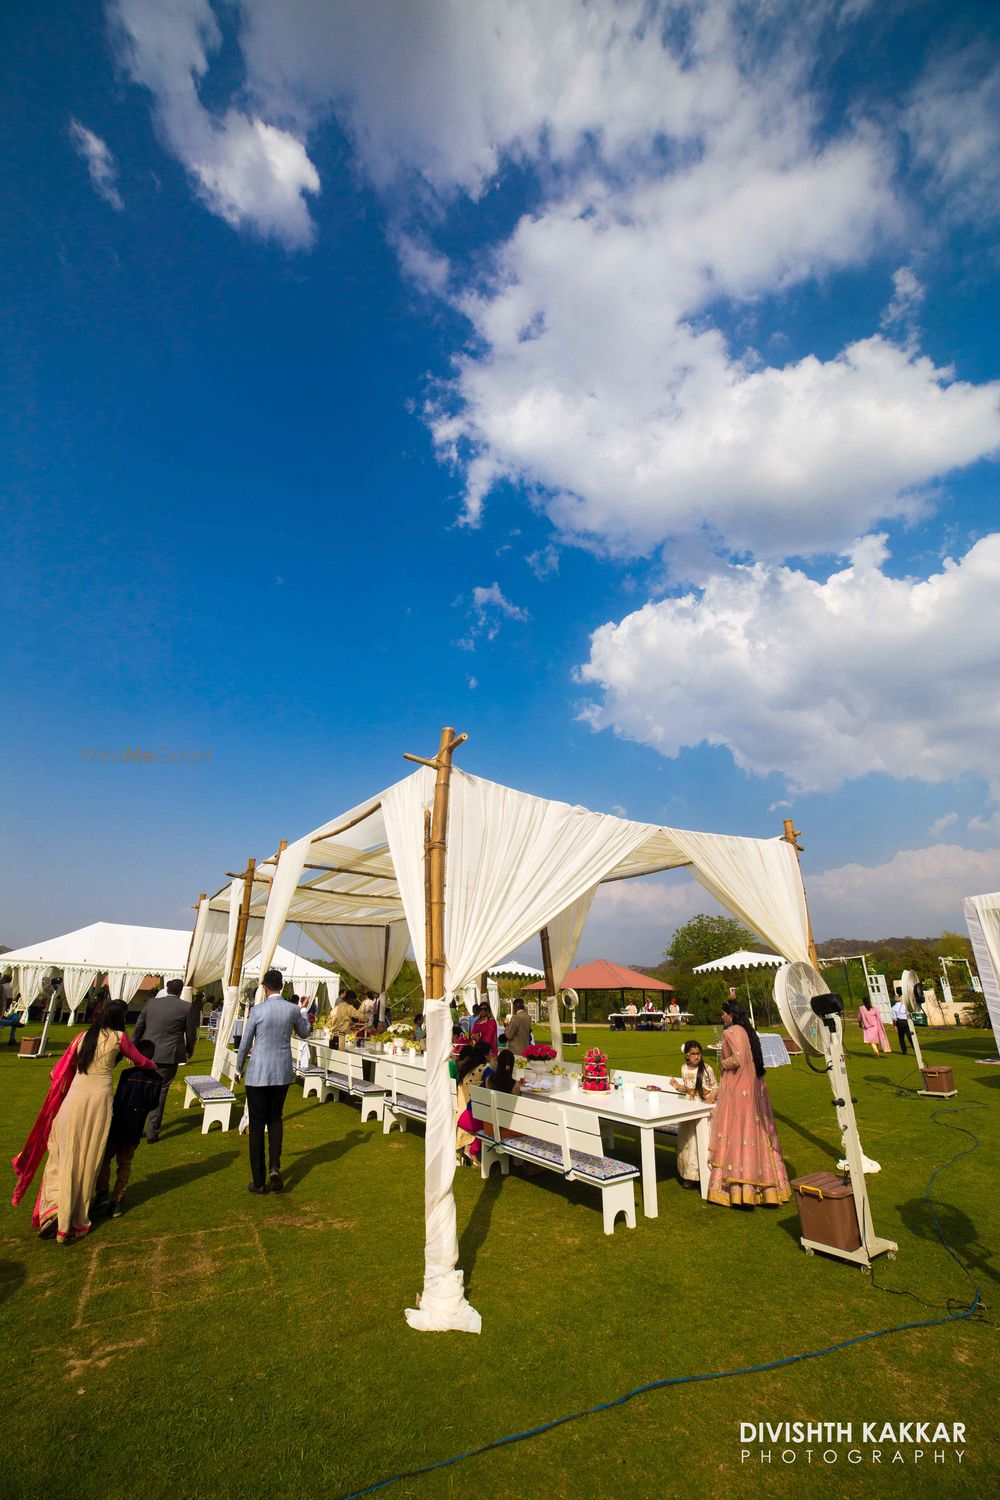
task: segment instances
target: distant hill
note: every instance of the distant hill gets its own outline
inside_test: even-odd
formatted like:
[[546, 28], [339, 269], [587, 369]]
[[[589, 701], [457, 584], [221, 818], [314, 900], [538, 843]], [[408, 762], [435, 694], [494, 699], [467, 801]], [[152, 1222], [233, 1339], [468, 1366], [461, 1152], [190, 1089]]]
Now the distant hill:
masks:
[[931, 937], [920, 938], [910, 937], [891, 937], [877, 940], [864, 939], [833, 938], [817, 944], [817, 951], [821, 958], [834, 958], [849, 955], [868, 954], [888, 957], [899, 952], [909, 952], [916, 948], [926, 947], [931, 948], [939, 940]]

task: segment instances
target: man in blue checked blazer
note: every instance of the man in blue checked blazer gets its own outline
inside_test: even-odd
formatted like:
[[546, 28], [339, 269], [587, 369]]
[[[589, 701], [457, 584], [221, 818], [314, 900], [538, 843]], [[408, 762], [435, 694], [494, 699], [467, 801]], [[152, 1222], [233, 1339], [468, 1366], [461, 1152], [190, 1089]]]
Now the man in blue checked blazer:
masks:
[[[251, 1007], [237, 1056], [236, 1079], [241, 1078], [248, 1054], [252, 1051], [246, 1074], [246, 1091], [249, 1120], [249, 1150], [252, 1179], [248, 1190], [255, 1194], [284, 1190], [280, 1169], [283, 1134], [283, 1108], [288, 1088], [295, 1077], [290, 1044], [293, 1031], [303, 1038], [309, 1035], [309, 1021], [295, 1002], [287, 1002], [282, 998], [283, 976], [272, 968], [263, 977], [264, 1001]], [[265, 1182], [265, 1130], [268, 1138], [268, 1176]]]

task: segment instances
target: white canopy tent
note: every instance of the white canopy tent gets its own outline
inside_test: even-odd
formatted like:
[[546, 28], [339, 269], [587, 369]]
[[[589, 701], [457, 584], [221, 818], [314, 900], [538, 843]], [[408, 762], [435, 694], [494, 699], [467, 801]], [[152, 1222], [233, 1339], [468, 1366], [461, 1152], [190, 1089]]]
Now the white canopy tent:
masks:
[[[692, 972], [697, 973], [735, 971], [744, 971], [754, 968], [770, 967], [779, 968], [786, 960], [773, 954], [764, 954], [748, 950], [738, 950], [730, 954], [694, 967]], [[748, 979], [745, 980], [751, 1025], [756, 1026]]]
[[1000, 1049], [1000, 891], [964, 898], [963, 907], [977, 968], [995, 1039]]
[[[63, 974], [65, 1003], [73, 1018], [95, 978], [106, 973], [112, 997], [131, 1002], [144, 978], [154, 974], [173, 979], [184, 976], [193, 937], [189, 931], [100, 922], [0, 955], [0, 970], [12, 970], [14, 994], [20, 993], [24, 1013], [42, 992], [43, 981], [51, 969]], [[328, 981], [335, 983], [340, 977], [284, 949], [277, 949], [272, 962], [292, 984], [307, 992], [306, 985]], [[224, 943], [215, 973], [203, 965], [197, 983], [202, 986], [221, 976]], [[246, 966], [247, 972], [256, 972], [250, 960]]]
[[450, 1048], [450, 999], [538, 933], [547, 933], [550, 1021], [558, 1038], [558, 993], [574, 956], [587, 912], [600, 883], [687, 866], [720, 903], [789, 960], [810, 958], [808, 916], [795, 847], [781, 838], [755, 841], [639, 823], [524, 794], [451, 768], [451, 752], [462, 739], [445, 730], [437, 757], [374, 798], [327, 821], [247, 871], [208, 900], [213, 919], [228, 926], [227, 965], [238, 964], [240, 926], [259, 924], [261, 962], [267, 965], [285, 925], [295, 922], [314, 937], [322, 926], [324, 951], [339, 956], [358, 929], [383, 933], [384, 951], [405, 952], [407, 930], [425, 986], [427, 1037], [427, 1122], [425, 1156], [425, 1268], [422, 1295], [405, 1316], [414, 1328], [480, 1331], [480, 1317], [465, 1299], [458, 1249], [454, 1198], [455, 1134], [447, 1065]]

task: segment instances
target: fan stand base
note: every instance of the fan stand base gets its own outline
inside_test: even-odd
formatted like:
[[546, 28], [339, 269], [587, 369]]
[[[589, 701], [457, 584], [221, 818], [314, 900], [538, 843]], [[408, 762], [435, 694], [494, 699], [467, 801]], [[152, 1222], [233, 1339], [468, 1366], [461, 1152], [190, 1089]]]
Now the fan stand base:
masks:
[[940, 1092], [925, 1089], [916, 1091], [919, 1097], [926, 1097], [934, 1099], [947, 1099], [955, 1097], [958, 1091], [955, 1089], [945, 1092]]
[[863, 1246], [855, 1250], [848, 1250], [801, 1237], [800, 1242], [807, 1255], [812, 1255], [817, 1251], [840, 1258], [858, 1265], [866, 1272], [870, 1270], [871, 1259], [882, 1254], [886, 1254], [893, 1259], [898, 1249], [897, 1243], [875, 1236], [868, 1246]]

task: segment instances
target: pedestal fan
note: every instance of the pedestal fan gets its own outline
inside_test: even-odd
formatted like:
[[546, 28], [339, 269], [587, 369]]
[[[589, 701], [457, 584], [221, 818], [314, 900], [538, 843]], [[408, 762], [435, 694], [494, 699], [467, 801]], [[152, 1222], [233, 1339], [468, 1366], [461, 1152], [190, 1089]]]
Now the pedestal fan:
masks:
[[808, 1255], [817, 1249], [858, 1264], [867, 1271], [873, 1256], [885, 1253], [893, 1258], [898, 1248], [895, 1242], [880, 1238], [874, 1232], [865, 1179], [864, 1163], [845, 1062], [842, 1026], [843, 1002], [839, 996], [829, 993], [822, 975], [809, 963], [800, 961], [783, 966], [775, 975], [774, 996], [782, 1020], [791, 1037], [797, 1041], [807, 1055], [823, 1058], [842, 1137], [844, 1158], [850, 1175], [861, 1248], [849, 1250], [801, 1237], [801, 1242]]

